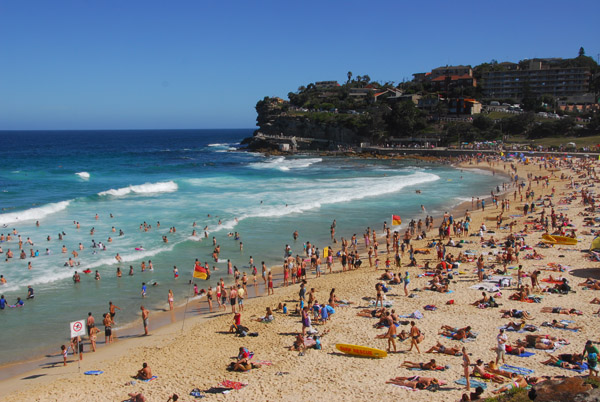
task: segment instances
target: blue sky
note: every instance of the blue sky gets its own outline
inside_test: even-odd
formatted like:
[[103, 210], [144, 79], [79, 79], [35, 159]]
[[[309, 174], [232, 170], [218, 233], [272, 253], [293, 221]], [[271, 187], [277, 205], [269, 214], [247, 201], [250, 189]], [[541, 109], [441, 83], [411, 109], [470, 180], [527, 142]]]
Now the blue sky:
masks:
[[0, 0], [0, 129], [225, 128], [250, 128], [255, 126], [255, 103], [265, 96], [285, 96], [302, 85], [321, 80], [345, 80], [348, 71], [382, 82], [410, 80], [412, 74], [448, 64], [478, 64], [492, 60], [513, 61], [536, 57], [575, 57], [581, 45], [594, 60], [600, 52], [600, 1], [481, 1], [476, 3], [383, 1], [210, 1], [188, 0], [171, 1], [137, 0], [76, 1], [46, 0]]

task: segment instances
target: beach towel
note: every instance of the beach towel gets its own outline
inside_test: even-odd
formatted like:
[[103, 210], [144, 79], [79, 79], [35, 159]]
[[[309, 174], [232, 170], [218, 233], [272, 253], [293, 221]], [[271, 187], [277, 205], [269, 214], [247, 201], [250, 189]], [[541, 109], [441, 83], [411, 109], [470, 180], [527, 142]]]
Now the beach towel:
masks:
[[402, 389], [410, 391], [417, 391], [417, 389], [412, 388], [396, 384], [390, 384], [393, 385]]
[[[485, 389], [487, 388], [487, 384], [483, 382], [470, 378], [470, 387], [472, 388], [476, 388], [479, 386]], [[455, 381], [456, 384], [465, 386], [466, 384], [466, 379], [465, 377], [461, 377], [461, 378]]]
[[502, 370], [512, 373], [520, 375], [526, 376], [530, 375], [534, 373], [534, 370], [526, 368], [504, 364], [499, 368]]
[[580, 368], [578, 369], [570, 369], [568, 370], [575, 371], [580, 374], [584, 373], [585, 371], [589, 370], [589, 367], [587, 363], [583, 362], [579, 364]]
[[[383, 302], [383, 306], [386, 307], [392, 307], [393, 305], [393, 301], [389, 300], [384, 300]], [[371, 300], [368, 305], [374, 307], [376, 303], [376, 300]], [[381, 303], [377, 303], [378, 307]]]
[[540, 281], [552, 284], [561, 284], [564, 282], [561, 280], [550, 280], [549, 278], [545, 278]]
[[416, 371], [444, 371], [448, 368], [444, 366], [438, 366], [430, 370], [420, 368], [412, 367], [414, 368], [410, 368], [407, 370]]
[[484, 291], [491, 292], [495, 292], [500, 290], [501, 289], [497, 286], [497, 282], [496, 284], [487, 282], [483, 282], [472, 286], [470, 286], [470, 289], [482, 290]]
[[103, 371], [95, 370], [92, 370], [84, 372], [85, 375], [98, 375], [103, 374]]
[[149, 382], [154, 380], [157, 379], [157, 376], [152, 376], [151, 378], [144, 380], [140, 380], [144, 382]]
[[218, 384], [218, 385], [223, 387], [232, 389], [239, 390], [247, 385], [247, 384], [235, 381], [225, 380]]
[[538, 329], [535, 325], [529, 324], [526, 325], [521, 329], [517, 331], [512, 327], [503, 326], [499, 327], [499, 329], [503, 329], [506, 331], [521, 333], [533, 332], [537, 332], [539, 330]]
[[519, 355], [515, 355], [515, 356], [520, 357], [529, 357], [534, 355], [536, 354], [532, 352], [528, 352], [527, 351], [523, 352], [523, 353]]

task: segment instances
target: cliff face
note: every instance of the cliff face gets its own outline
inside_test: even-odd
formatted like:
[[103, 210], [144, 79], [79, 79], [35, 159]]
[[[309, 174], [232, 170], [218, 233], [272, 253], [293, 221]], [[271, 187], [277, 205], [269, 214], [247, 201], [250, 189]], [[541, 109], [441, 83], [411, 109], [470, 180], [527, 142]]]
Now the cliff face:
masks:
[[258, 132], [268, 136], [304, 137], [330, 141], [333, 143], [353, 143], [358, 142], [359, 138], [357, 132], [346, 127], [335, 124], [316, 122], [305, 117], [301, 116], [286, 116], [280, 115], [261, 126]]

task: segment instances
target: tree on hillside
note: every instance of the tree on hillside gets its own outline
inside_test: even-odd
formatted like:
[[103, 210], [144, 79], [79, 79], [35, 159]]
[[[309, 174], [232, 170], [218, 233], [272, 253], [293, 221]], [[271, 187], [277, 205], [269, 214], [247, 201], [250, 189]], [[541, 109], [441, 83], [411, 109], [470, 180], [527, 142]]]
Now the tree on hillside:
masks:
[[466, 142], [472, 142], [476, 140], [479, 136], [479, 132], [472, 124], [465, 122], [455, 122], [448, 124], [446, 132], [446, 140], [449, 142], [455, 142], [459, 143]]
[[494, 125], [494, 124], [493, 120], [486, 116], [482, 114], [477, 114], [473, 119], [473, 126], [480, 130], [481, 131], [485, 132], [491, 129]]
[[578, 56], [579, 54], [580, 58], [581, 56], [585, 56], [585, 52], [583, 47], [580, 47], [579, 52]]
[[389, 131], [397, 136], [402, 137], [410, 136], [422, 130], [426, 127], [426, 120], [423, 112], [418, 109], [417, 108], [412, 101], [403, 101], [393, 105], [391, 111], [386, 118]]
[[522, 113], [507, 119], [502, 119], [497, 125], [500, 130], [505, 133], [512, 135], [520, 135], [525, 133], [534, 122], [535, 118], [533, 113]]
[[350, 82], [352, 78], [352, 74], [353, 75], [351, 71], [348, 71], [347, 75], [348, 81], [347, 79], [347, 83], [351, 83]]

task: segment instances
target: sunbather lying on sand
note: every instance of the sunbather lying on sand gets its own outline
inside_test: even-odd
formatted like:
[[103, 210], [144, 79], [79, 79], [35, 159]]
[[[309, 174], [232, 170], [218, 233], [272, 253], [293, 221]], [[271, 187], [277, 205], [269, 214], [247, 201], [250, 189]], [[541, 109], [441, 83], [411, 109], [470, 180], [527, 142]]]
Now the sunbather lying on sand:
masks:
[[545, 361], [542, 362], [542, 364], [559, 367], [569, 369], [580, 370], [581, 366], [577, 364], [572, 364], [562, 360], [558, 357], [552, 356], [553, 355], [548, 355], [549, 359]]
[[569, 309], [558, 307], [543, 307], [541, 310], [542, 313], [553, 313], [557, 314], [578, 315], [583, 315], [583, 312], [579, 310], [572, 308], [574, 309]]
[[431, 359], [429, 362], [425, 363], [419, 363], [407, 361], [404, 361], [400, 367], [409, 368], [414, 368], [424, 370], [434, 370], [438, 367], [436, 362], [435, 359]]
[[565, 344], [570, 344], [567, 340], [555, 337], [548, 335], [526, 335], [526, 340], [517, 340], [516, 345], [520, 346], [539, 349], [544, 350], [548, 350], [556, 348], [560, 343]]
[[462, 356], [462, 354], [459, 350], [459, 349], [454, 347], [450, 348], [445, 346], [439, 342], [438, 343], [428, 350], [426, 353], [437, 353], [450, 355], [455, 356]]
[[516, 330], [514, 331], [519, 331], [525, 327], [526, 325], [525, 319], [524, 321], [523, 319], [520, 323], [516, 323], [512, 321], [505, 325], [505, 328], [508, 329], [510, 328]]
[[512, 378], [517, 376], [517, 374], [500, 369], [496, 363], [492, 359], [486, 366], [487, 371], [494, 374], [502, 376], [508, 378]]
[[532, 320], [534, 316], [531, 316], [529, 312], [522, 310], [512, 309], [510, 310], [501, 310], [502, 316], [502, 318], [517, 318], [521, 319]]
[[465, 339], [469, 337], [475, 337], [471, 332], [471, 327], [469, 326], [462, 328], [456, 328], [444, 325], [441, 330], [438, 334], [448, 337], [452, 338], [454, 340], [461, 340]]
[[438, 379], [429, 377], [412, 376], [414, 377], [397, 377], [389, 380], [385, 383], [398, 385], [407, 387], [415, 389], [431, 389], [438, 388], [441, 383]]
[[357, 314], [358, 316], [374, 318], [378, 318], [382, 316], [386, 312], [386, 308], [382, 306], [382, 308], [371, 310], [373, 309], [364, 309], [358, 312]]
[[520, 376], [515, 379], [515, 380], [492, 392], [496, 394], [508, 391], [512, 389], [519, 388], [525, 388], [529, 385], [525, 377], [521, 376]]
[[545, 323], [548, 325], [542, 325], [544, 326], [556, 328], [560, 329], [579, 330], [582, 328], [578, 327], [569, 323], [563, 323], [559, 322], [556, 320], [552, 320], [552, 322], [550, 323]]
[[479, 359], [478, 359], [475, 366], [474, 366], [472, 375], [474, 376], [478, 376], [482, 378], [491, 380], [494, 382], [498, 383], [502, 383], [505, 381], [504, 378], [500, 377], [501, 376], [486, 371], [483, 360]]

